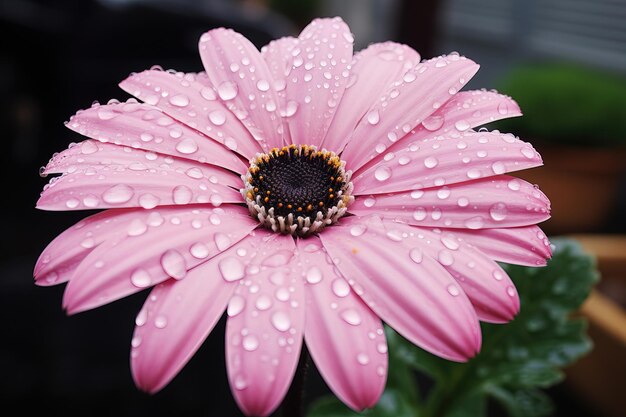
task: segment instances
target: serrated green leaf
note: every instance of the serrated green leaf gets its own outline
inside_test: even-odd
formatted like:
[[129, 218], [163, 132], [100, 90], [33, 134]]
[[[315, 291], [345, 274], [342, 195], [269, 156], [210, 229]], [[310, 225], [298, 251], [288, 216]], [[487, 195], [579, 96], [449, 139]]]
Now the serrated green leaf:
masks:
[[541, 391], [535, 389], [510, 391], [496, 386], [491, 386], [486, 388], [486, 392], [499, 402], [507, 411], [511, 417], [543, 417], [552, 414], [553, 410], [553, 406], [549, 397]]

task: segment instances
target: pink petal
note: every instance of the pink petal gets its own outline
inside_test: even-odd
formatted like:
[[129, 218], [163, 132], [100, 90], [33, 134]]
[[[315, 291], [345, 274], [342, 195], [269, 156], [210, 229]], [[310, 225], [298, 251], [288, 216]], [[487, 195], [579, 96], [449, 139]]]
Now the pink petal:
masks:
[[260, 142], [266, 151], [283, 145], [282, 132], [282, 121], [278, 109], [279, 100], [274, 88], [274, 81], [271, 73], [260, 53], [252, 43], [240, 34], [232, 30], [220, 28], [207, 32], [201, 36], [199, 44], [200, 54], [207, 74], [224, 104], [237, 116], [250, 132], [255, 139]]
[[479, 230], [455, 229], [451, 230], [456, 236], [463, 239], [494, 260], [514, 264], [529, 266], [546, 266], [546, 260], [551, 258], [551, 250], [550, 243], [548, 239], [538, 226], [534, 225], [530, 226], [511, 228], [498, 228]]
[[263, 243], [261, 239], [265, 234], [258, 233], [242, 240], [210, 260], [190, 270], [183, 280], [169, 280], [156, 286], [151, 292], [137, 318], [134, 335], [132, 340], [131, 363], [134, 379], [138, 387], [152, 393], [158, 391], [171, 381], [195, 353], [220, 318], [238, 283], [229, 279], [223, 278], [221, 265], [235, 260], [245, 266]]
[[394, 235], [388, 235], [380, 220], [374, 217], [370, 218], [349, 217], [341, 219], [339, 224], [327, 229], [320, 236], [324, 246], [334, 261], [337, 268], [348, 281], [353, 289], [380, 318], [405, 337], [419, 346], [443, 358], [456, 361], [464, 361], [473, 356], [479, 351], [481, 343], [481, 332], [476, 314], [469, 300], [453, 278], [438, 262], [422, 254], [421, 245], [413, 245]]
[[129, 223], [127, 229], [120, 231], [92, 251], [75, 270], [66, 289], [63, 303], [69, 314], [76, 313], [103, 305], [162, 282], [171, 277], [183, 279], [188, 271], [226, 249], [245, 237], [258, 225], [242, 207], [229, 205], [222, 208], [210, 208], [199, 206], [193, 209], [188, 207], [180, 208], [169, 207], [146, 211], [143, 221], [136, 219]]
[[134, 219], [144, 219], [145, 211], [141, 209], [137, 210], [131, 209], [120, 209], [118, 210], [106, 210], [85, 218], [56, 237], [42, 252], [37, 262], [34, 271], [36, 285], [46, 286], [59, 284], [68, 281], [77, 267], [88, 254], [96, 247], [117, 234], [121, 229], [125, 230]]
[[512, 227], [532, 225], [547, 220], [550, 216], [550, 203], [546, 196], [536, 187], [521, 179], [504, 175], [503, 175], [440, 187], [414, 191], [381, 195], [359, 196], [349, 208], [350, 212], [359, 215], [377, 213], [384, 218], [420, 226], [476, 229]]
[[213, 166], [161, 155], [151, 152], [92, 141], [86, 141], [63, 152], [54, 158], [46, 168], [45, 173], [65, 172], [63, 176], [53, 178], [45, 187], [37, 204], [38, 208], [48, 210], [74, 210], [104, 208], [135, 207], [152, 208], [158, 205], [209, 203], [218, 206], [223, 203], [242, 202], [242, 197], [238, 190], [231, 188], [241, 186], [241, 181], [232, 172]]
[[346, 146], [341, 158], [346, 161], [349, 169], [355, 171], [391, 144], [405, 135], [451, 98], [450, 89], [460, 90], [478, 70], [478, 65], [468, 59], [453, 54], [436, 58], [423, 62], [404, 74], [401, 78], [385, 91], [381, 97], [362, 119], [352, 135], [353, 139]]
[[383, 93], [394, 81], [398, 79], [420, 62], [420, 57], [418, 53], [408, 46], [391, 42], [373, 44], [355, 54], [351, 66], [347, 87], [338, 109], [329, 129], [329, 133], [323, 141], [323, 147], [336, 152], [342, 151], [358, 123]]
[[[292, 37], [284, 37], [273, 41], [261, 48], [261, 54], [267, 65], [271, 73], [274, 80], [274, 88], [279, 100], [279, 108], [282, 116], [287, 114], [287, 94], [286, 96], [287, 77], [291, 71], [293, 63], [292, 49], [299, 43], [299, 39]], [[283, 119], [283, 140], [285, 144], [292, 143], [290, 133], [285, 119]]]
[[375, 194], [445, 185], [536, 167], [542, 165], [541, 157], [530, 144], [522, 141], [509, 134], [502, 134], [498, 132], [472, 132], [455, 133], [444, 136], [431, 137], [406, 144], [405, 148], [388, 154], [384, 159], [362, 171], [353, 179], [355, 195], [369, 193]]
[[[169, 72], [154, 70], [148, 70], [130, 76], [119, 84], [122, 89], [150, 105], [154, 105], [170, 116], [201, 133], [213, 139], [249, 159], [262, 149], [234, 114], [218, 99], [218, 95], [213, 86], [199, 75], [178, 73], [174, 74]], [[189, 143], [185, 143], [182, 147], [190, 149]]]
[[331, 19], [315, 19], [301, 32], [298, 44], [291, 50], [292, 62], [292, 70], [287, 77], [285, 113], [288, 121], [292, 143], [318, 146], [322, 143], [342, 97], [350, 75], [349, 66], [352, 60], [353, 44], [354, 40], [347, 25], [339, 17]]
[[387, 233], [402, 239], [412, 246], [421, 248], [422, 256], [427, 256], [438, 261], [456, 280], [458, 284], [471, 301], [479, 319], [483, 321], [497, 323], [504, 323], [512, 320], [519, 310], [520, 302], [515, 286], [506, 273], [500, 266], [478, 250], [472, 247], [449, 231], [442, 233], [435, 233], [431, 231], [399, 223], [385, 222]]
[[463, 132], [490, 122], [506, 118], [520, 116], [521, 112], [516, 102], [509, 97], [492, 91], [480, 90], [457, 92], [448, 102], [447, 102], [408, 134], [396, 142], [389, 145], [384, 153], [376, 156], [358, 170], [365, 169], [377, 162], [391, 152], [395, 152], [407, 147], [411, 143], [427, 138], [448, 133]]
[[298, 241], [299, 258], [303, 265], [306, 284], [306, 308], [305, 341], [318, 370], [333, 392], [346, 404], [358, 411], [375, 406], [385, 386], [387, 369], [387, 345], [381, 321], [350, 288], [348, 282], [337, 272], [324, 251], [318, 238], [312, 238]]
[[130, 102], [95, 106], [86, 110], [79, 111], [76, 115], [72, 116], [67, 126], [71, 129], [81, 134], [97, 140], [161, 153], [214, 165], [235, 171], [241, 174], [246, 168], [240, 159], [232, 152], [216, 141], [207, 137], [166, 115], [159, 108], [146, 104], [142, 104]]
[[245, 276], [240, 282], [228, 308], [229, 316], [226, 329], [226, 360], [228, 376], [233, 394], [240, 407], [247, 415], [266, 416], [276, 409], [287, 392], [296, 369], [301, 349], [304, 323], [304, 295], [303, 282], [294, 254], [295, 246], [292, 237], [273, 234], [264, 230], [259, 230], [265, 237], [265, 244], [256, 257], [248, 267]]

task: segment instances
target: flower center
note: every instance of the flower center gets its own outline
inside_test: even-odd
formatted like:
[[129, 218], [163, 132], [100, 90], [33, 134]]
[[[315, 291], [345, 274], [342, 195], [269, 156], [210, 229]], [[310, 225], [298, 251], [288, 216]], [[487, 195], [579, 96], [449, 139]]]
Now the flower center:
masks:
[[252, 216], [258, 219], [260, 223], [276, 232], [300, 236], [304, 236], [320, 231], [325, 227], [334, 223], [346, 213], [347, 207], [354, 199], [351, 195], [353, 187], [350, 181], [351, 172], [345, 170], [345, 163], [335, 153], [324, 150], [318, 151], [316, 147], [305, 145], [291, 145], [280, 149], [275, 148], [266, 154], [257, 154], [243, 178], [245, 187], [241, 190]]

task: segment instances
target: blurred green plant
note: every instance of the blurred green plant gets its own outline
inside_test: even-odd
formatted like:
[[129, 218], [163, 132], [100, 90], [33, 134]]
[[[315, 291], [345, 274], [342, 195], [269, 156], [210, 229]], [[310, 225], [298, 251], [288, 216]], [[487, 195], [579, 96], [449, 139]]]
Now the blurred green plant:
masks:
[[[513, 417], [539, 417], [549, 415], [553, 409], [552, 400], [541, 390], [559, 382], [565, 377], [562, 369], [590, 351], [593, 345], [586, 335], [586, 324], [584, 320], [571, 317], [588, 295], [598, 276], [594, 260], [572, 239], [554, 239], [555, 248], [553, 256], [546, 268], [535, 268], [503, 265], [517, 287], [521, 300], [521, 311], [513, 321], [505, 325], [482, 323], [483, 345], [480, 354], [468, 362], [463, 364], [447, 361], [416, 347], [389, 328], [386, 329], [389, 347], [389, 374], [385, 391], [375, 407], [362, 413], [353, 412], [333, 396], [323, 397], [311, 406], [307, 417], [483, 417], [487, 415], [487, 399], [495, 400]], [[415, 373], [423, 373], [433, 380], [428, 392], [420, 392]]]
[[572, 66], [560, 65], [529, 65], [514, 69], [496, 84], [499, 92], [509, 95], [519, 103], [524, 116], [500, 121], [492, 126], [503, 131], [508, 131], [537, 143], [599, 147], [626, 146], [626, 79], [603, 71]]

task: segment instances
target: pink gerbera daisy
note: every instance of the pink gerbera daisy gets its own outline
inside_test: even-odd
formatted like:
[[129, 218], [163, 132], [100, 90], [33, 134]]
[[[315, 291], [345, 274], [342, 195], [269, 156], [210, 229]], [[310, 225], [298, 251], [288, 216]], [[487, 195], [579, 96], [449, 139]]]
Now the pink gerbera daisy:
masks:
[[258, 51], [247, 39], [232, 30], [216, 29], [201, 35], [199, 49], [206, 73], [184, 73], [154, 69], [131, 75], [119, 85], [139, 100], [113, 101], [76, 113], [67, 126], [90, 138], [54, 156], [43, 173], [63, 173], [46, 185], [37, 206], [46, 210], [106, 209], [69, 228], [44, 250], [34, 270], [37, 285], [67, 283], [63, 303], [69, 314], [91, 309], [154, 286], [137, 317], [131, 352], [132, 373], [138, 387], [150, 392], [159, 391], [180, 371], [227, 310], [226, 355], [228, 376], [236, 402], [248, 415], [268, 415], [280, 404], [292, 380], [304, 340], [317, 368], [333, 392], [356, 411], [375, 405], [384, 387], [388, 367], [383, 321], [417, 345], [448, 360], [464, 361], [478, 353], [481, 343], [480, 321], [509, 322], [520, 308], [514, 284], [495, 261], [537, 266], [550, 257], [549, 243], [536, 224], [549, 218], [549, 201], [535, 186], [506, 173], [542, 165], [533, 147], [510, 134], [472, 129], [497, 119], [521, 115], [514, 100], [489, 90], [458, 92], [478, 70], [478, 64], [455, 53], [423, 61], [412, 48], [390, 42], [371, 45], [353, 56], [353, 36], [344, 22], [338, 18], [314, 20], [297, 38], [280, 38]]

